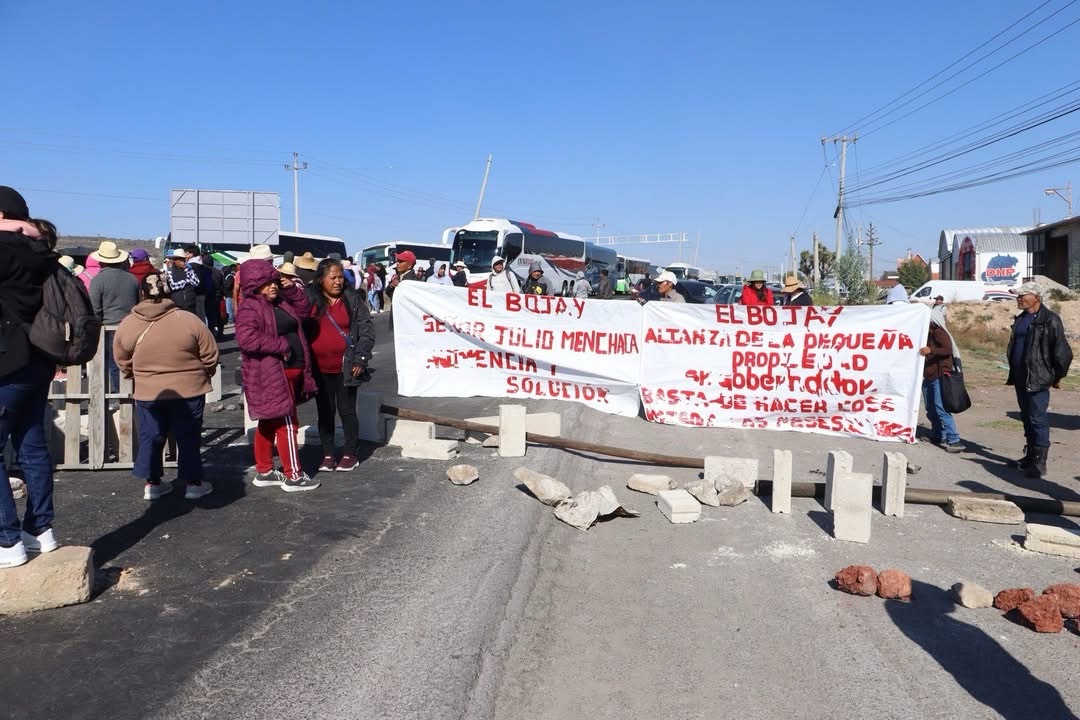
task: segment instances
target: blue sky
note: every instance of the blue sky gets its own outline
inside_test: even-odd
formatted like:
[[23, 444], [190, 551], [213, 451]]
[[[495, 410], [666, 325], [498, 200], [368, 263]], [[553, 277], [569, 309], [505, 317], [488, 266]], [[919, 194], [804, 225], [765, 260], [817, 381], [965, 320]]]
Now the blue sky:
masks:
[[[947, 66], [1039, 5], [1038, 0], [880, 3], [546, 2], [542, 3], [282, 2], [88, 3], [57, 0], [46, 3], [12, 3], [5, 9], [7, 102], [0, 182], [24, 189], [34, 214], [54, 220], [63, 233], [147, 238], [168, 232], [168, 190], [176, 186], [280, 191], [283, 227], [292, 227], [292, 176], [283, 169], [295, 149], [311, 167], [300, 175], [301, 231], [343, 236], [352, 250], [390, 239], [436, 242], [444, 228], [471, 220], [488, 153], [495, 155], [482, 214], [518, 218], [557, 230], [592, 236], [597, 217], [604, 235], [686, 231], [694, 241], [681, 255], [723, 272], [781, 265], [794, 231], [799, 249], [809, 249], [812, 230], [833, 246], [836, 166], [833, 148], [820, 142]], [[1068, 51], [1080, 34], [1080, 23], [928, 108], [864, 137], [847, 156], [849, 185], [879, 165], [1077, 80]], [[1037, 208], [1046, 222], [1065, 216], [1066, 203], [1041, 191], [1073, 179], [1070, 165], [993, 185], [927, 198], [849, 210], [851, 226], [876, 224], [882, 244], [876, 251], [878, 272], [909, 249], [931, 257], [942, 228], [1030, 224]], [[1060, 14], [976, 68], [983, 70], [1080, 17], [1080, 4], [1051, 0], [1027, 25], [1064, 6]], [[966, 160], [983, 159], [1076, 129], [1079, 112]], [[622, 246], [621, 250], [663, 263], [679, 259], [675, 246]]]

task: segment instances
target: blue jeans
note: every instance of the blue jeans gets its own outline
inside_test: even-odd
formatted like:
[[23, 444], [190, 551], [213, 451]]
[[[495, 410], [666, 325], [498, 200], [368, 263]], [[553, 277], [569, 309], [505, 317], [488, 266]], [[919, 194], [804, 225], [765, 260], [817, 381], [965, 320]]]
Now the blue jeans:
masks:
[[370, 308], [372, 312], [379, 312], [380, 308], [380, 300], [379, 296], [380, 294], [376, 291], [373, 290], [368, 292], [368, 299]]
[[35, 356], [27, 366], [0, 379], [0, 448], [10, 440], [16, 452], [23, 471], [27, 494], [26, 510], [21, 523], [10, 486], [8, 474], [0, 453], [0, 545], [11, 546], [21, 541], [20, 529], [36, 535], [51, 526], [54, 518], [53, 501], [53, 472], [45, 432], [45, 412], [49, 387], [56, 368], [50, 363]]
[[1029, 451], [1035, 448], [1048, 448], [1050, 444], [1048, 413], [1050, 394], [1049, 390], [1030, 392], [1025, 389], [1026, 378], [1019, 379], [1014, 387], [1024, 429], [1026, 441]]
[[228, 322], [235, 322], [234, 312], [233, 301], [231, 297], [226, 297], [225, 300], [226, 309], [226, 313], [228, 317]]
[[192, 398], [175, 398], [150, 401], [136, 400], [139, 445], [132, 474], [137, 478], [150, 482], [159, 482], [163, 474], [163, 451], [167, 439], [171, 432], [177, 444], [178, 479], [188, 483], [201, 483], [203, 476], [201, 457], [201, 436], [205, 403], [205, 395]]
[[115, 335], [115, 331], [105, 331], [104, 351], [105, 357], [105, 364], [108, 380], [106, 393], [119, 393], [120, 373], [113, 354], [113, 342]]
[[927, 416], [931, 424], [931, 436], [933, 440], [950, 444], [959, 443], [960, 439], [953, 416], [942, 405], [940, 379], [923, 380], [923, 390], [924, 400]]

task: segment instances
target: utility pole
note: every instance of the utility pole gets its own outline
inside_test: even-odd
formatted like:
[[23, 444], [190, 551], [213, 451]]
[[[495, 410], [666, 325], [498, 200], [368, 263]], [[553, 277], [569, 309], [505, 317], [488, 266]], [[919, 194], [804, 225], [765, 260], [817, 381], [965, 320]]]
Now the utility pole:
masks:
[[595, 231], [595, 238], [594, 242], [598, 244], [600, 237], [600, 230], [605, 227], [605, 224], [600, 222], [600, 218], [596, 218], [593, 224]]
[[486, 165], [476, 209], [474, 216], [474, 220], [479, 218], [484, 197], [489, 174], [493, 159], [493, 155], [489, 154]]
[[838, 198], [836, 210], [834, 214], [836, 221], [836, 232], [835, 236], [836, 252], [836, 257], [839, 258], [841, 254], [841, 244], [843, 220], [844, 198], [844, 188], [846, 164], [846, 149], [849, 142], [853, 143], [857, 141], [857, 135], [850, 138], [843, 136], [835, 136], [831, 138], [822, 138], [823, 145], [828, 141], [841, 144], [841, 152], [838, 191]]
[[[1068, 218], [1073, 217], [1072, 208], [1073, 200], [1071, 184], [1071, 179], [1064, 188], [1048, 188], [1043, 191], [1048, 196], [1057, 196], [1066, 202], [1068, 207]], [[1064, 190], [1067, 194], [1061, 194]]]
[[299, 232], [299, 211], [298, 188], [298, 171], [305, 170], [309, 167], [307, 162], [299, 163], [297, 152], [293, 152], [293, 162], [284, 166], [287, 171], [292, 171], [294, 176], [294, 232]]
[[882, 243], [877, 237], [876, 229], [871, 222], [867, 230], [867, 235], [866, 240], [862, 242], [869, 248], [869, 281], [873, 282], [875, 278], [874, 273], [874, 248]]
[[818, 242], [818, 237], [816, 231], [812, 235], [813, 248], [812, 271], [813, 288], [817, 291], [819, 283], [819, 265]]
[[798, 271], [795, 250], [795, 236], [793, 233], [790, 237], [790, 244], [789, 249], [791, 261], [791, 274], [798, 276]]

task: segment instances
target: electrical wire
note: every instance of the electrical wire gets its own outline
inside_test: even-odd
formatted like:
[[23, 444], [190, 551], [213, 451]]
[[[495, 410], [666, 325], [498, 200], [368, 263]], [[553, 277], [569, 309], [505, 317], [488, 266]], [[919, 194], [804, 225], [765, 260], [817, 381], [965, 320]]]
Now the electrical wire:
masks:
[[889, 108], [951, 69], [999, 38], [1052, 2], [1054, 0], [1046, 0], [1035, 8], [1002, 30], [967, 53], [918, 84], [870, 113], [860, 118], [834, 135], [843, 135], [862, 127], [862, 124]]

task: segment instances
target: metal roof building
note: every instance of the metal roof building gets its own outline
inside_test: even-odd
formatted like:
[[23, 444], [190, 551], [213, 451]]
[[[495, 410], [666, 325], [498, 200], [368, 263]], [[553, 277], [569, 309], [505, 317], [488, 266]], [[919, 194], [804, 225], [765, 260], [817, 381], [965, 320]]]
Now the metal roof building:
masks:
[[1031, 264], [1027, 238], [1024, 233], [1032, 229], [1026, 226], [955, 229], [945, 229], [940, 233], [938, 254], [941, 279], [974, 280], [1011, 286], [1018, 283], [1026, 275]]

